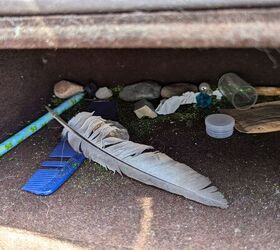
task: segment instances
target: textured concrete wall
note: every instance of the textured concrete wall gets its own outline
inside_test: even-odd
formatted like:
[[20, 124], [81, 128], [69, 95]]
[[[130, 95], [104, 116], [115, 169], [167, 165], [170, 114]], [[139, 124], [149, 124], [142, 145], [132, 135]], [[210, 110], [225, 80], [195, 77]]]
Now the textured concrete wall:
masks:
[[[223, 49], [199, 50], [152, 50], [136, 49], [130, 50], [125, 50], [10, 50], [0, 50], [0, 139], [6, 137], [8, 133], [14, 132], [25, 124], [27, 120], [34, 119], [44, 112], [44, 105], [51, 99], [53, 83], [61, 79], [67, 79], [83, 83], [93, 80], [103, 85], [126, 84], [144, 79], [153, 79], [163, 83], [180, 81], [195, 82], [208, 81], [215, 84], [218, 79], [224, 72], [233, 71], [238, 73], [250, 82], [258, 85], [265, 84], [275, 84], [280, 83], [280, 71], [277, 62], [280, 62], [280, 54], [275, 50], [268, 51], [272, 57], [270, 60], [265, 52], [254, 49], [245, 50]], [[275, 60], [274, 64], [271, 60]]]
[[230, 0], [232, 1], [224, 0], [147, 0], [105, 0], [60, 0], [8, 0], [10, 1], [0, 0], [0, 14], [5, 15], [13, 15], [17, 14], [22, 15], [43, 14], [72, 13], [76, 14], [79, 13], [96, 13], [130, 11], [148, 11], [171, 10], [201, 9], [221, 8], [252, 7], [263, 7], [280, 6], [280, 0]]

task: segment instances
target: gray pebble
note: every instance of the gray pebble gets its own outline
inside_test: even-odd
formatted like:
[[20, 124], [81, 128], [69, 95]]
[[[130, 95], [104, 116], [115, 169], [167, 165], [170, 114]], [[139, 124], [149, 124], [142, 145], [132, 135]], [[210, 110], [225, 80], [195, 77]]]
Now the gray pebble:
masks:
[[147, 100], [155, 99], [160, 97], [160, 93], [161, 87], [157, 82], [151, 81], [142, 81], [144, 82], [139, 82], [134, 84], [125, 86], [122, 90], [119, 95], [120, 99], [131, 102], [136, 101], [143, 99], [149, 99]]
[[101, 87], [103, 88], [99, 88], [96, 92], [96, 94], [95, 94], [98, 99], [108, 99], [113, 96], [113, 93], [111, 89], [110, 91], [110, 89], [106, 87]]
[[197, 92], [198, 90], [197, 86], [193, 84], [187, 83], [173, 83], [175, 84], [171, 84], [164, 86], [161, 90], [161, 96], [164, 98], [169, 98], [173, 96], [180, 96], [184, 93], [188, 91], [190, 91]]

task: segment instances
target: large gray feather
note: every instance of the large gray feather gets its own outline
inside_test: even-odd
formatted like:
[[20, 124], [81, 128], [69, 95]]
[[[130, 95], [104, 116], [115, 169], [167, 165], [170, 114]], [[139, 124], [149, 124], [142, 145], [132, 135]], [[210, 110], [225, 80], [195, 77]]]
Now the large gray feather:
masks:
[[105, 120], [97, 116], [92, 116], [92, 113], [82, 112], [78, 114], [70, 120], [68, 125], [57, 115], [52, 111], [48, 109], [56, 119], [64, 126], [63, 135], [67, 137], [70, 144], [75, 151], [83, 153], [85, 157], [98, 163], [104, 167], [115, 172], [126, 175], [141, 182], [181, 195], [187, 198], [210, 206], [214, 206], [222, 208], [228, 207], [227, 202], [223, 195], [219, 192], [215, 186], [210, 186], [211, 182], [208, 178], [198, 173], [186, 165], [173, 160], [165, 154], [153, 150], [153, 147], [129, 141], [129, 136], [127, 130], [118, 123]]

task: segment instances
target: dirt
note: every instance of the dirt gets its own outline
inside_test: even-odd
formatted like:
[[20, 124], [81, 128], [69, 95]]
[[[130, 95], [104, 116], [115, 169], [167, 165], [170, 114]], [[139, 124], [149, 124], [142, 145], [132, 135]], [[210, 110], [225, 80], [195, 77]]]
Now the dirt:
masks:
[[[132, 140], [152, 145], [156, 148], [210, 178], [229, 201], [229, 209], [221, 209], [208, 207], [153, 187], [147, 186], [124, 176], [105, 171], [103, 168], [87, 161], [61, 189], [47, 197], [41, 197], [21, 191], [21, 187], [39, 166], [59, 140], [61, 128], [55, 121], [0, 159], [1, 176], [0, 181], [0, 223], [3, 231], [7, 230], [6, 237], [0, 237], [0, 249], [9, 249], [9, 228], [26, 230], [32, 233], [39, 233], [49, 238], [68, 242], [77, 247], [93, 249], [279, 249], [280, 243], [280, 167], [279, 149], [280, 133], [256, 135], [248, 135], [235, 132], [231, 138], [220, 140], [210, 138], [205, 133], [202, 117], [188, 117], [184, 114], [174, 119], [162, 119], [158, 121], [142, 120], [138, 125], [133, 117], [126, 124], [131, 134]], [[30, 249], [35, 242], [29, 241], [27, 246], [22, 243], [22, 249]], [[125, 123], [123, 115], [120, 120]]]

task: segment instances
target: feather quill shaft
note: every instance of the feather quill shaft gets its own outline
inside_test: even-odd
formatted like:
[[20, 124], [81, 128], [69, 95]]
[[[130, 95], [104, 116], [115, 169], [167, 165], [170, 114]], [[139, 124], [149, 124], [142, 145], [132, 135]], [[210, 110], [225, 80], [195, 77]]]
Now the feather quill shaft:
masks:
[[69, 121], [69, 125], [54, 112], [50, 108], [46, 107], [56, 120], [65, 128], [63, 134], [68, 136], [68, 140], [70, 144], [76, 151], [81, 152], [88, 158], [111, 170], [128, 176], [149, 185], [155, 186], [173, 193], [179, 194], [185, 197], [206, 205], [224, 208], [228, 206], [226, 200], [220, 192], [218, 192], [216, 187], [210, 186], [211, 182], [208, 178], [198, 173], [184, 164], [175, 161], [166, 155], [159, 152], [145, 152], [146, 149], [154, 149], [150, 146], [135, 143], [128, 140], [128, 134], [122, 131], [119, 124], [106, 121], [99, 117], [93, 117], [91, 113], [81, 112]]

